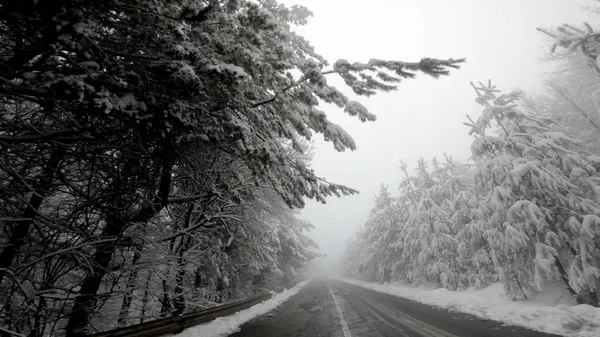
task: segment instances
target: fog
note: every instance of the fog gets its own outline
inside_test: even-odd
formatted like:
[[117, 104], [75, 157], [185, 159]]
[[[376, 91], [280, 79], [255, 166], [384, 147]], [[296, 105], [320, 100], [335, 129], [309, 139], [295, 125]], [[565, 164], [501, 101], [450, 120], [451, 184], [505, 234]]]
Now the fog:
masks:
[[380, 184], [388, 185], [391, 192], [396, 192], [400, 179], [400, 159], [413, 169], [419, 157], [429, 159], [447, 154], [462, 161], [468, 160], [470, 153], [470, 138], [463, 123], [467, 114], [477, 116], [480, 110], [474, 101], [475, 94], [468, 82], [492, 79], [499, 89], [508, 90], [518, 88], [530, 93], [542, 88], [542, 75], [553, 67], [544, 60], [548, 55], [551, 42], [547, 37], [536, 31], [535, 27], [554, 27], [563, 23], [581, 24], [592, 16], [582, 8], [590, 1], [580, 0], [509, 0], [503, 1], [460, 0], [454, 1], [418, 0], [325, 1], [305, 0], [299, 3], [306, 6], [315, 13], [308, 25], [300, 29], [300, 33], [315, 46], [316, 51], [332, 62], [340, 58], [364, 62], [372, 58], [415, 61], [423, 57], [448, 58], [466, 58], [467, 62], [460, 70], [438, 80], [422, 77], [401, 83], [398, 91], [359, 100], [379, 117], [376, 122], [363, 123], [346, 115], [339, 109], [329, 106], [322, 107], [332, 121], [341, 125], [351, 134], [359, 148], [353, 152], [337, 153], [331, 144], [316, 136], [316, 148], [312, 166], [320, 176], [334, 182], [347, 185], [360, 191], [358, 195], [328, 199], [325, 205], [309, 200], [300, 215], [314, 224], [313, 238], [326, 258], [322, 262], [321, 268], [329, 272], [338, 272], [340, 259], [347, 241], [365, 222]]

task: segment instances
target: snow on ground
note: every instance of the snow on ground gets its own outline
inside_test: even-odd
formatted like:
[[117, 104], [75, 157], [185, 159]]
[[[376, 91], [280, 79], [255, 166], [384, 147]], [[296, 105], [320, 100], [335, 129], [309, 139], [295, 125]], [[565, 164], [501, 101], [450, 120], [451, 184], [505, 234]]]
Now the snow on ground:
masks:
[[181, 337], [218, 337], [227, 336], [240, 330], [241, 325], [257, 317], [267, 313], [273, 310], [285, 302], [291, 297], [298, 293], [311, 280], [307, 280], [298, 284], [294, 287], [288, 290], [287, 289], [280, 293], [274, 294], [272, 298], [255, 305], [249, 308], [224, 317], [220, 317], [210, 322], [186, 329], [181, 333], [176, 336]]
[[415, 301], [458, 312], [468, 313], [486, 319], [498, 321], [513, 325], [525, 327], [538, 331], [557, 334], [572, 337], [600, 337], [600, 309], [587, 305], [570, 306], [563, 303], [568, 303], [568, 298], [559, 293], [562, 289], [556, 287], [551, 291], [534, 296], [530, 301], [513, 301], [506, 297], [501, 284], [493, 284], [486, 288], [480, 290], [450, 291], [444, 288], [432, 289], [424, 289], [404, 284], [376, 284], [347, 279], [339, 279], [342, 281], [376, 291], [410, 299]]

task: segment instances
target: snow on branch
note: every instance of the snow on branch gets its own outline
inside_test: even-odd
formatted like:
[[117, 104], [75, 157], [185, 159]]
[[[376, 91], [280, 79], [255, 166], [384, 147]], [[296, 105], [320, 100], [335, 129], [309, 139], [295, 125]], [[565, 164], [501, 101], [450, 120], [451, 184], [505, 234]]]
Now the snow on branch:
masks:
[[589, 23], [583, 23], [584, 28], [578, 28], [568, 24], [564, 24], [558, 27], [554, 30], [550, 30], [538, 27], [537, 30], [551, 37], [554, 41], [550, 51], [554, 53], [559, 46], [569, 52], [578, 52], [586, 61], [587, 65], [591, 67], [600, 76], [600, 68], [598, 64], [598, 58], [600, 55], [600, 33], [594, 30]]
[[360, 103], [355, 101], [349, 101], [346, 105], [344, 111], [350, 115], [353, 116], [358, 116], [359, 118], [362, 122], [369, 121], [375, 121], [377, 117], [373, 114], [369, 113], [368, 109]]
[[390, 61], [388, 60], [372, 59], [367, 63], [350, 63], [343, 58], [334, 63], [334, 71], [338, 73], [357, 95], [370, 96], [379, 91], [387, 92], [398, 89], [395, 85], [405, 78], [411, 79], [416, 77], [417, 71], [435, 78], [449, 74], [449, 69], [459, 69], [461, 63], [465, 62], [465, 58], [441, 60], [430, 58], [424, 58], [417, 62]]

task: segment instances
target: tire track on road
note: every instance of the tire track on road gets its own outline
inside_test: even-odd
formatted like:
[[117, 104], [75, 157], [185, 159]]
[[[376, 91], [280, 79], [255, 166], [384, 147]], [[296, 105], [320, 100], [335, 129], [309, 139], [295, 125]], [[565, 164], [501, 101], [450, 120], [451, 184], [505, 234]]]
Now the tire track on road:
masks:
[[375, 317], [384, 324], [392, 328], [397, 332], [394, 336], [411, 337], [415, 336], [428, 337], [459, 337], [451, 333], [444, 331], [404, 313], [397, 310], [387, 308], [379, 304], [373, 303], [367, 299], [363, 298], [352, 292], [339, 286], [338, 290], [346, 297], [349, 302], [355, 303], [361, 305], [363, 309]]
[[[556, 335], [535, 331], [520, 327], [507, 325], [501, 322], [490, 320], [485, 320], [475, 316], [463, 313], [451, 311], [431, 306], [404, 298], [391, 295], [367, 289], [339, 281], [331, 280], [328, 283], [336, 294], [343, 310], [349, 310], [351, 314], [355, 312], [362, 317], [362, 321], [376, 328], [374, 333], [384, 336], [398, 336], [389, 331], [390, 326], [405, 330], [405, 334], [411, 337], [431, 336], [436, 337], [469, 337], [473, 336], [486, 337], [561, 337]], [[357, 325], [347, 314], [350, 330], [356, 337], [371, 336], [367, 333], [362, 335], [354, 333], [354, 327], [361, 328], [360, 321]]]

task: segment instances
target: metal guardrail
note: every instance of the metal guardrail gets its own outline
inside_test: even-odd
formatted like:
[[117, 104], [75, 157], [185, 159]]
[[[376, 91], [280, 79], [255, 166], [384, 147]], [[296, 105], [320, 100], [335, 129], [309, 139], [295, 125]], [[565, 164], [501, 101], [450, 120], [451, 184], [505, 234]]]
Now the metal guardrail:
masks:
[[[88, 337], [155, 337], [170, 333], [174, 334], [182, 332], [184, 329], [204, 323], [208, 322], [216, 318], [226, 316], [247, 308], [273, 297], [271, 293], [267, 293], [246, 299], [230, 303], [220, 306], [175, 317], [170, 317], [124, 327], [88, 335]], [[286, 288], [289, 289], [300, 281], [291, 283], [289, 286], [279, 288], [274, 291], [281, 291]]]
[[160, 336], [169, 333], [177, 333], [181, 332], [185, 329], [199, 324], [207, 322], [219, 317], [225, 316], [250, 307], [263, 301], [271, 298], [272, 294], [268, 293], [247, 299], [212, 308], [175, 317], [170, 317], [147, 322], [107, 331], [97, 333], [89, 335], [89, 337], [149, 337]]

